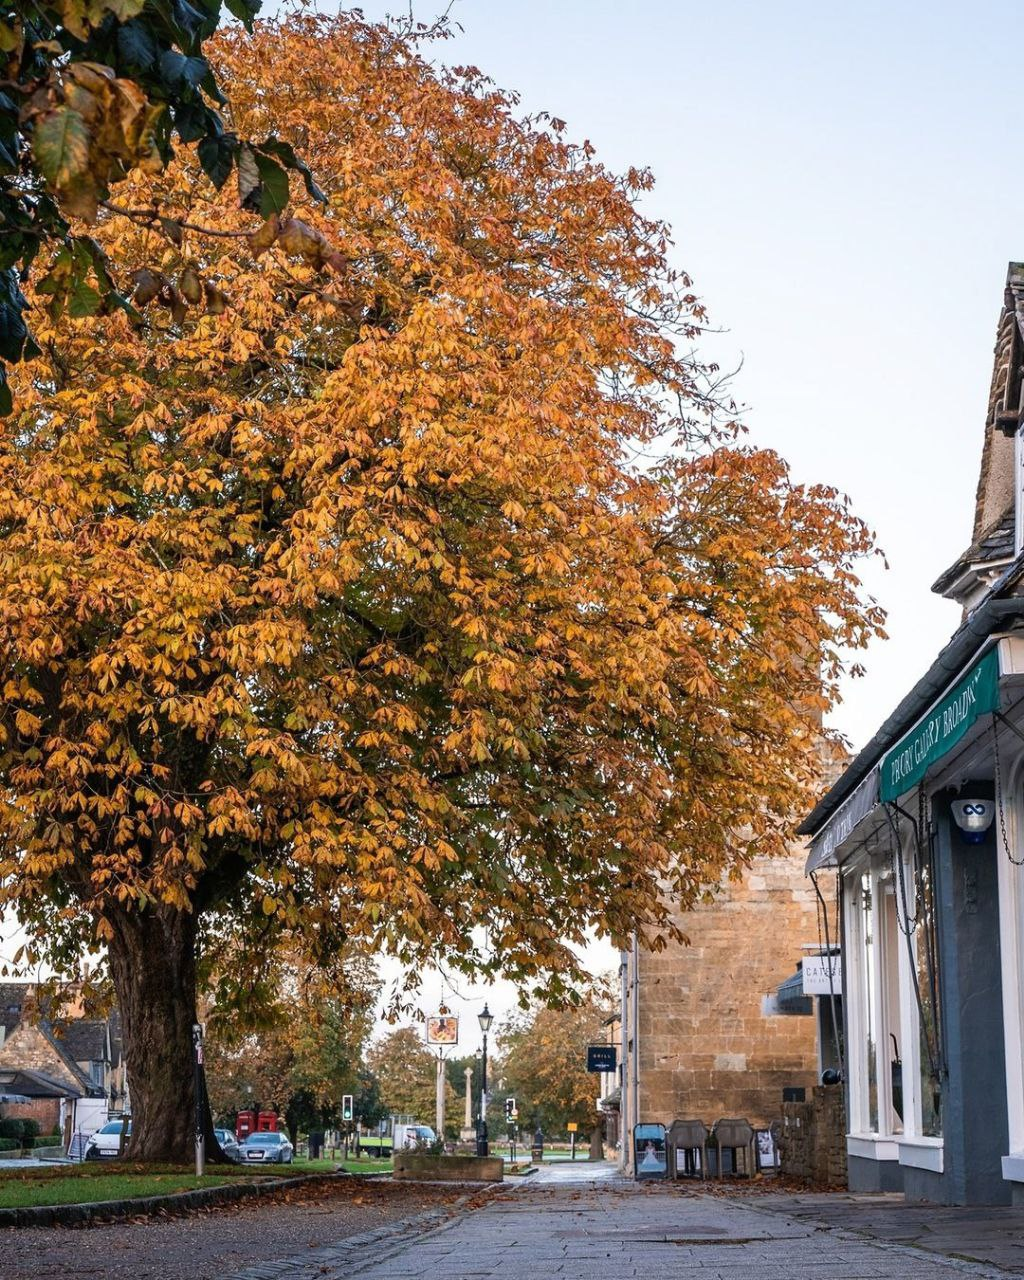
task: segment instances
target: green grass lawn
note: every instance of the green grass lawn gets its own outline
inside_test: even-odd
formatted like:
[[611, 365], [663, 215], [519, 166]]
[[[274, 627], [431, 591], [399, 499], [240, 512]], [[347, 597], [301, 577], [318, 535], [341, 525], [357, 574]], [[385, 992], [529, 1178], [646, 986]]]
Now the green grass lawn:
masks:
[[193, 1166], [187, 1166], [106, 1161], [92, 1161], [76, 1165], [31, 1166], [24, 1169], [4, 1169], [0, 1174], [0, 1208], [95, 1202], [175, 1193], [181, 1191], [213, 1187], [263, 1177], [286, 1177], [295, 1172], [329, 1172], [333, 1166], [323, 1161], [325, 1167], [307, 1170], [285, 1165], [252, 1166], [228, 1165], [208, 1165], [204, 1178], [196, 1179]]
[[68, 1172], [65, 1168], [60, 1175], [53, 1176], [49, 1170], [45, 1171], [50, 1176], [33, 1178], [20, 1174], [14, 1177], [0, 1176], [0, 1208], [16, 1208], [40, 1205], [73, 1204], [143, 1197], [224, 1185], [236, 1181], [231, 1173], [218, 1170], [217, 1174], [196, 1178], [194, 1173], [176, 1172], [154, 1173], [114, 1172], [108, 1171], [96, 1176], [82, 1176], [77, 1170]]
[[352, 1157], [343, 1161], [339, 1159], [339, 1166], [344, 1170], [351, 1173], [390, 1173], [393, 1169], [393, 1162], [391, 1158], [381, 1159], [375, 1157], [358, 1159]]
[[170, 1194], [183, 1191], [220, 1186], [243, 1180], [271, 1177], [284, 1178], [315, 1173], [332, 1173], [342, 1167], [352, 1173], [391, 1172], [392, 1161], [370, 1158], [343, 1162], [339, 1159], [297, 1159], [291, 1164], [207, 1166], [207, 1174], [199, 1180], [191, 1167], [107, 1162], [89, 1162], [78, 1165], [33, 1166], [23, 1169], [4, 1169], [0, 1175], [0, 1208], [14, 1208], [40, 1205], [75, 1204]]

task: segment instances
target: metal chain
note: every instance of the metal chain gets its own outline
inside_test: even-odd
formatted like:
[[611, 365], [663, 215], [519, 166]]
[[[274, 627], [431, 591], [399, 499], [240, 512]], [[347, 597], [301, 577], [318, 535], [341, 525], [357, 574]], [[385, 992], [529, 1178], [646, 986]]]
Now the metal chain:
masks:
[[996, 802], [999, 821], [1000, 833], [1003, 849], [1010, 863], [1016, 866], [1024, 866], [1024, 858], [1018, 859], [1013, 857], [1007, 834], [1003, 797], [1002, 775], [998, 739], [998, 726], [996, 714], [994, 711], [992, 716], [993, 736], [993, 748]]
[[[890, 869], [894, 882], [894, 887], [899, 886], [899, 905], [902, 909], [902, 921], [900, 909], [896, 911], [898, 930], [909, 938], [913, 935], [918, 926], [920, 911], [920, 899], [915, 899], [915, 910], [914, 919], [910, 918], [906, 889], [904, 861], [898, 827], [892, 815], [892, 808], [888, 804], [884, 806], [891, 830], [892, 838], [890, 845]], [[919, 843], [919, 834], [915, 831], [915, 848]]]

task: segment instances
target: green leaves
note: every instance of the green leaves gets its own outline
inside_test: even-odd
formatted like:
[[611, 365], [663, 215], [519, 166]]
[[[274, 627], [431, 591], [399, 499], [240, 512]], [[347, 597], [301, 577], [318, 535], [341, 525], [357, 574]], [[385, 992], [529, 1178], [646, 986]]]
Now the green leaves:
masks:
[[88, 173], [90, 154], [90, 132], [82, 116], [68, 107], [62, 106], [46, 114], [37, 122], [33, 134], [33, 152], [40, 171], [49, 183], [56, 188], [69, 188]]
[[284, 210], [290, 198], [290, 186], [287, 173], [273, 157], [265, 152], [265, 148], [242, 142], [237, 153], [239, 199], [243, 208], [260, 212], [266, 219]]
[[266, 218], [275, 213], [279, 213], [287, 206], [290, 195], [290, 188], [287, 174], [277, 162], [268, 156], [257, 152], [255, 158], [261, 184], [260, 203], [260, 211]]
[[308, 166], [295, 152], [292, 146], [272, 134], [259, 145], [258, 150], [269, 156], [273, 156], [280, 160], [286, 169], [294, 170], [302, 176], [307, 192], [319, 202], [326, 203], [326, 197], [323, 191], [318, 187]]
[[[217, 108], [226, 102], [203, 48], [227, 11], [251, 30], [260, 0], [41, 0], [33, 8], [31, 31], [20, 18], [0, 21], [0, 55], [9, 55], [8, 75], [17, 75], [0, 94], [0, 175], [18, 175], [0, 190], [0, 225], [6, 229], [0, 248], [0, 272], [14, 266], [26, 276], [41, 248], [73, 247], [71, 219], [93, 222], [113, 189], [133, 168], [155, 173], [173, 156], [173, 142], [196, 143], [202, 169], [219, 191], [237, 169], [240, 205], [265, 217], [283, 211], [289, 202], [289, 170], [299, 173], [313, 198], [324, 199], [309, 170], [289, 144], [275, 137], [251, 143], [226, 130]], [[54, 315], [65, 309], [79, 318], [125, 302], [105, 268], [89, 281], [74, 255], [53, 261], [39, 283]], [[16, 361], [29, 350], [21, 303], [0, 300], [0, 344]], [[221, 291], [204, 280], [200, 285], [210, 312], [221, 313], [227, 301]], [[174, 219], [162, 219], [163, 232], [179, 248], [181, 231]], [[0, 411], [11, 399], [4, 378], [0, 383]], [[183, 297], [196, 297], [192, 281]]]
[[238, 146], [238, 141], [229, 134], [219, 136], [208, 136], [200, 141], [197, 149], [200, 162], [204, 171], [218, 190], [223, 187], [232, 171]]

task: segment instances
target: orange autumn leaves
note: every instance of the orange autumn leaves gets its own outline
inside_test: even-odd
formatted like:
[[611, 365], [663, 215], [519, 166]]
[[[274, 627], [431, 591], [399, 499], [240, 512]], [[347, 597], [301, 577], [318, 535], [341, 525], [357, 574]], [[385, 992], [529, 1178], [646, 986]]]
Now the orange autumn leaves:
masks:
[[752, 851], [775, 852], [815, 784], [817, 715], [834, 695], [842, 649], [864, 643], [880, 621], [861, 601], [852, 566], [871, 540], [832, 491], [797, 488], [775, 455], [737, 447], [705, 371], [688, 352], [704, 317], [687, 279], [669, 268], [666, 230], [634, 205], [646, 174], [618, 178], [544, 122], [517, 118], [512, 100], [472, 72], [436, 72], [402, 36], [351, 17], [300, 16], [219, 38], [219, 76], [243, 136], [275, 134], [295, 145], [328, 197], [322, 207], [293, 181], [290, 205], [256, 233], [231, 196], [216, 193], [186, 150], [166, 172], [125, 183], [122, 204], [157, 216], [102, 219], [96, 238], [137, 272], [136, 314], [38, 317], [45, 355], [21, 372], [14, 416], [0, 427], [0, 874], [8, 899], [87, 912], [102, 933], [110, 913], [152, 907], [231, 914], [256, 929], [361, 939], [414, 960], [445, 952], [455, 964], [502, 968], [561, 988], [573, 971], [564, 946], [590, 927], [613, 934], [669, 928], [664, 889], [686, 902]]

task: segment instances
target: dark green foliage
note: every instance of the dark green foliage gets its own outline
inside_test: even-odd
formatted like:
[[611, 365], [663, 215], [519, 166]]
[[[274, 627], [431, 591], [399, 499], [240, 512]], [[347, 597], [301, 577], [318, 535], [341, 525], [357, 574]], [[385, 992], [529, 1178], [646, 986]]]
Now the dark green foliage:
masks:
[[218, 189], [238, 167], [242, 203], [264, 215], [281, 210], [288, 201], [288, 169], [300, 172], [310, 192], [319, 196], [308, 170], [288, 145], [272, 137], [262, 142], [241, 139], [226, 129], [219, 109], [227, 103], [203, 50], [227, 12], [250, 27], [260, 0], [38, 0], [29, 7], [18, 0], [0, 0], [0, 65], [5, 88], [0, 94], [0, 415], [12, 409], [4, 366], [38, 354], [22, 314], [27, 306], [20, 286], [38, 269], [36, 286], [77, 317], [125, 304], [93, 240], [74, 231], [72, 219], [93, 220], [117, 183], [136, 165], [153, 170], [169, 160], [177, 143], [197, 143], [201, 167]]

